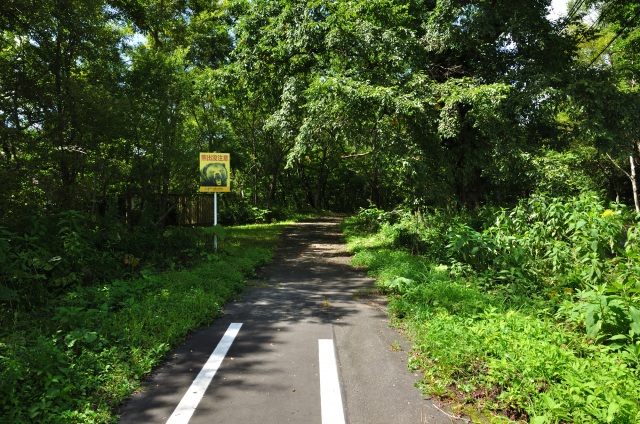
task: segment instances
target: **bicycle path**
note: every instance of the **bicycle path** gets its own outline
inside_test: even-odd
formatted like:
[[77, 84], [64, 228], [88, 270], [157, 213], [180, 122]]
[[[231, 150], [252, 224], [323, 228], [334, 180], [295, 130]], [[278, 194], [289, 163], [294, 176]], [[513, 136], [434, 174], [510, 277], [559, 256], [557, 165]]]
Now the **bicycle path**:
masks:
[[[406, 424], [421, 423], [440, 424], [457, 422], [426, 398], [414, 386], [420, 376], [407, 371], [408, 343], [398, 331], [390, 328], [384, 298], [368, 294], [374, 281], [349, 265], [349, 258], [341, 241], [338, 218], [326, 218], [293, 224], [284, 234], [274, 262], [262, 270], [263, 279], [254, 281], [241, 300], [227, 306], [223, 317], [191, 336], [145, 384], [145, 389], [131, 398], [123, 408], [120, 423], [164, 423], [279, 424], [283, 423], [362, 424]], [[228, 345], [228, 352], [216, 359], [218, 366], [206, 390], [192, 385], [207, 369], [221, 340]], [[184, 410], [188, 396], [198, 399], [186, 417]], [[227, 334], [231, 327], [238, 329], [232, 341]]]

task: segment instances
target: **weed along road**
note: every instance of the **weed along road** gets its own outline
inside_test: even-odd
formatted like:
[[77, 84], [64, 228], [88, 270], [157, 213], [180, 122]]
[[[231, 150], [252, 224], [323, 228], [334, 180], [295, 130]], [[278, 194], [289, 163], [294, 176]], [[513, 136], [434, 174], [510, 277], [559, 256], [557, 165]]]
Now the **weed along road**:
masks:
[[224, 317], [190, 337], [146, 383], [145, 390], [133, 397], [123, 409], [120, 423], [208, 423], [279, 424], [284, 423], [361, 424], [450, 423], [455, 421], [422, 396], [413, 385], [419, 378], [407, 370], [407, 344], [400, 333], [389, 327], [383, 298], [370, 294], [373, 282], [361, 272], [350, 267], [342, 245], [338, 219], [322, 219], [295, 224], [286, 231], [274, 262], [263, 270], [260, 280], [254, 281], [241, 301], [227, 306]]

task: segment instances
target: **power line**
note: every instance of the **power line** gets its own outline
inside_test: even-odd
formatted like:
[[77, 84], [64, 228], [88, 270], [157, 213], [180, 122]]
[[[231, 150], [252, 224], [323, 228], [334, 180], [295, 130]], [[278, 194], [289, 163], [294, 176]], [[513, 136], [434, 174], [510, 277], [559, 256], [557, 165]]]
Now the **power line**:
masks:
[[573, 19], [573, 18], [579, 10], [584, 4], [586, 0], [577, 0], [573, 5], [569, 11], [568, 10], [567, 16], [569, 20]]
[[614, 0], [602, 7], [598, 16], [596, 20], [592, 23], [587, 32], [589, 33], [595, 29], [595, 28], [600, 27], [600, 25], [606, 17], [606, 15], [610, 12], [614, 10], [615, 2], [615, 0]]
[[601, 24], [604, 19], [605, 19], [606, 15], [614, 9], [615, 1], [611, 1], [613, 2], [609, 3], [602, 8], [597, 19], [594, 22], [589, 29], [589, 30], [593, 29]]
[[623, 34], [628, 27], [640, 14], [640, 7], [638, 7], [633, 17], [625, 22], [623, 26], [610, 41], [592, 60], [589, 64], [588, 67], [592, 66], [595, 62], [612, 44], [619, 36]]
[[595, 62], [611, 45], [621, 34], [622, 33], [617, 33], [612, 39], [592, 60], [589, 64], [588, 67], [591, 67]]
[[609, 13], [614, 11], [614, 10], [617, 5], [615, 0], [612, 0], [608, 5], [609, 7], [603, 10], [598, 17], [596, 23], [599, 25], [604, 21]]
[[605, 4], [601, 9], [599, 14], [597, 18], [592, 24], [589, 28], [589, 30], [591, 30], [601, 25], [600, 24], [606, 19], [608, 14], [613, 11], [614, 11], [615, 7], [618, 5], [616, 0], [611, 0], [611, 1]]

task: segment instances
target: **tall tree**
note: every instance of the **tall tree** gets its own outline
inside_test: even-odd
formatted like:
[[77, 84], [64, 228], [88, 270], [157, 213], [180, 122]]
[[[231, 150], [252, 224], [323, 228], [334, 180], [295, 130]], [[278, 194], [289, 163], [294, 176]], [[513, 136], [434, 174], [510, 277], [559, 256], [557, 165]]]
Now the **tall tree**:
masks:
[[421, 37], [426, 49], [423, 67], [440, 86], [438, 102], [440, 106], [439, 132], [443, 145], [456, 169], [451, 170], [457, 197], [464, 204], [475, 204], [488, 194], [520, 195], [520, 190], [513, 186], [514, 169], [504, 165], [522, 163], [522, 153], [539, 148], [546, 138], [553, 138], [554, 134], [549, 127], [548, 105], [553, 99], [554, 91], [566, 85], [566, 70], [571, 68], [576, 40], [560, 31], [560, 23], [550, 22], [546, 17], [549, 1], [532, 0], [516, 3], [505, 1], [482, 1], [470, 3], [461, 1], [438, 1], [420, 15], [425, 23]]
[[24, 204], [39, 208], [47, 205], [51, 208], [82, 208], [91, 197], [92, 164], [99, 161], [99, 144], [118, 137], [117, 129], [108, 128], [111, 122], [117, 121], [120, 98], [118, 88], [121, 82], [122, 60], [119, 53], [119, 44], [124, 36], [107, 7], [100, 0], [67, 1], [40, 1], [36, 5], [15, 1], [3, 6], [2, 17], [2, 50], [0, 54], [0, 85], [2, 92], [0, 135], [2, 142], [5, 178], [13, 183], [3, 187], [0, 195], [12, 211]]
[[640, 213], [640, 194], [638, 176], [638, 168], [640, 164], [640, 128], [637, 124], [636, 116], [640, 108], [640, 97], [636, 80], [639, 70], [637, 64], [640, 42], [640, 28], [637, 23], [640, 16], [640, 6], [630, 1], [588, 1], [584, 4], [591, 9], [594, 22], [582, 22], [583, 31], [588, 37], [584, 39], [580, 58], [586, 69], [580, 74], [583, 78], [576, 78], [572, 99], [576, 104], [573, 115], [574, 119], [582, 122], [579, 138], [596, 146], [612, 167], [628, 179], [630, 188], [627, 192], [631, 194], [636, 210]]

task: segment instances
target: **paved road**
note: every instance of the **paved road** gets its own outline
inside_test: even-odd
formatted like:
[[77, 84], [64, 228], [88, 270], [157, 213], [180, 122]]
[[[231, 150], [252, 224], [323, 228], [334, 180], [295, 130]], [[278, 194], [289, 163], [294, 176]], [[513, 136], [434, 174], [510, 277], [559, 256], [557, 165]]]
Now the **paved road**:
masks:
[[[389, 328], [383, 298], [362, 295], [374, 282], [349, 266], [340, 237], [337, 218], [293, 224], [283, 236], [283, 243], [273, 264], [264, 269], [264, 279], [248, 290], [242, 301], [229, 305], [223, 317], [207, 328], [193, 335], [147, 383], [145, 391], [133, 397], [124, 408], [120, 423], [165, 423], [172, 415], [186, 392], [197, 391], [190, 386], [232, 323], [243, 324], [189, 422], [193, 424], [216, 423], [227, 424], [336, 423], [367, 424], [451, 423], [452, 420], [421, 395], [414, 385], [418, 378], [407, 370], [406, 361], [408, 344], [397, 331]], [[320, 373], [320, 339], [334, 345], [335, 355], [328, 356], [337, 363], [338, 405], [322, 392], [322, 407]], [[323, 368], [322, 376], [331, 374]]]

